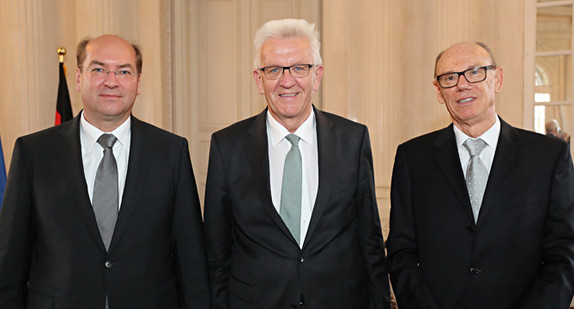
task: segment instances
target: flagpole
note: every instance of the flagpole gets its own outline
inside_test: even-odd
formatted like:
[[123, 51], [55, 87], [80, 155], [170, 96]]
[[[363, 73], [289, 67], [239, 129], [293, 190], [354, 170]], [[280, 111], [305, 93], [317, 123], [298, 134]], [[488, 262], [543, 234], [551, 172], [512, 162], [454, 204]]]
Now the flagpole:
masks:
[[59, 56], [59, 62], [62, 63], [64, 62], [64, 55], [65, 55], [67, 51], [65, 47], [59, 47], [57, 51], [57, 52]]
[[66, 81], [66, 68], [64, 64], [64, 56], [67, 51], [65, 47], [60, 47], [56, 50], [59, 56], [59, 76], [58, 93], [57, 97], [56, 106], [55, 125], [58, 125], [73, 118], [73, 115], [70, 98]]

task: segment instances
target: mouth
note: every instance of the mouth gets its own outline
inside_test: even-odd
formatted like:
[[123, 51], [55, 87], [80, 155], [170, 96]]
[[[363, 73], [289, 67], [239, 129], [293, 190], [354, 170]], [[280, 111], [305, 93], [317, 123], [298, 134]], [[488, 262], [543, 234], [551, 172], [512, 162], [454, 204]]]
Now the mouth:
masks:
[[279, 94], [279, 97], [294, 97], [298, 95], [299, 93], [298, 91], [297, 93], [293, 93]]
[[120, 95], [112, 94], [100, 94], [101, 97], [108, 98], [117, 98], [121, 97]]
[[464, 98], [457, 101], [457, 103], [462, 104], [468, 103], [474, 101], [475, 99], [474, 97], [470, 97], [468, 98]]

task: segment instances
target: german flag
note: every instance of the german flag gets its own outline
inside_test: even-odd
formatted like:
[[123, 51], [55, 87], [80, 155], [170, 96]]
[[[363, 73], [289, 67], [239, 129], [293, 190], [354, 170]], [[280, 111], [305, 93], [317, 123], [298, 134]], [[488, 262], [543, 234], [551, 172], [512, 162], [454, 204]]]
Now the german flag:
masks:
[[58, 125], [62, 123], [72, 119], [73, 117], [70, 98], [68, 89], [66, 81], [65, 71], [65, 67], [62, 61], [59, 64], [59, 82], [57, 100], [56, 112], [55, 121], [55, 125]]

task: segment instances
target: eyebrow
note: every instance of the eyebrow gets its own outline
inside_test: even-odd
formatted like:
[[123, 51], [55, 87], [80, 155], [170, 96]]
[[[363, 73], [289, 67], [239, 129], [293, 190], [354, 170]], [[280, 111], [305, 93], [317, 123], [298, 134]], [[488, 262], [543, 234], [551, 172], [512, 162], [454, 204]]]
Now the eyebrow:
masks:
[[[97, 60], [92, 60], [89, 65], [90, 66], [95, 65], [104, 66], [106, 65], [102, 62]], [[131, 64], [127, 63], [126, 64], [122, 64], [117, 66], [117, 68], [129, 68], [133, 69], [133, 66]]]
[[487, 65], [480, 65], [476, 64], [478, 65], [471, 65], [469, 66], [465, 69], [461, 71], [449, 71], [439, 74], [437, 74], [437, 76], [444, 75], [444, 74], [457, 73], [463, 72], [470, 69], [479, 68], [485, 66], [489, 66]]

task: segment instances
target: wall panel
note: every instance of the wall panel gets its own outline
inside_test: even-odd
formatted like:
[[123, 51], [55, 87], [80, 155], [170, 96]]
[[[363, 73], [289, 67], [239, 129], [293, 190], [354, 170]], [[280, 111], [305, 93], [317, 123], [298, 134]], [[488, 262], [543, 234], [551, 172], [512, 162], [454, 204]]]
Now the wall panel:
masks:
[[[177, 47], [177, 52], [191, 57], [180, 65], [174, 65], [174, 82], [181, 91], [194, 90], [198, 93], [190, 93], [190, 100], [178, 99], [174, 101], [174, 127], [179, 129], [175, 131], [189, 138], [199, 193], [203, 197], [207, 168], [210, 136], [213, 132], [237, 121], [259, 113], [265, 106], [263, 98], [258, 94], [251, 74], [254, 55], [252, 44], [255, 31], [265, 21], [276, 18], [299, 18], [304, 15], [309, 16], [311, 11], [316, 14], [314, 21], [318, 24], [319, 1], [289, 0], [199, 0], [188, 6], [183, 0], [174, 0], [174, 6], [188, 10], [186, 14], [174, 13], [174, 29], [173, 38], [174, 42], [183, 41], [190, 44]], [[180, 26], [189, 22], [187, 16], [198, 16], [197, 24], [192, 19], [189, 29]], [[191, 74], [183, 74], [188, 70]], [[180, 55], [174, 56], [180, 60]]]
[[522, 126], [522, 64], [523, 34], [522, 29], [524, 21], [522, 0], [503, 1], [487, 0], [479, 1], [467, 0], [393, 1], [367, 0], [358, 2], [350, 0], [331, 0], [322, 2], [323, 52], [325, 71], [323, 82], [323, 108], [368, 125], [370, 132], [374, 158], [375, 177], [380, 214], [386, 236], [388, 232], [388, 219], [390, 207], [390, 181], [395, 151], [398, 144], [416, 136], [444, 127], [450, 123], [450, 118], [444, 106], [438, 103], [432, 82], [434, 73], [434, 61], [438, 53], [458, 41], [484, 41], [492, 47], [497, 57], [497, 62], [505, 68], [505, 88], [497, 97], [497, 110], [502, 117], [516, 125]]
[[388, 219], [390, 179], [396, 146], [407, 139], [447, 125], [450, 121], [444, 106], [438, 104], [432, 84], [435, 54], [459, 40], [485, 41], [492, 47], [499, 63], [505, 70], [505, 85], [497, 100], [498, 114], [519, 127], [523, 120], [523, 88], [524, 2], [519, 0], [498, 1], [494, 0], [406, 0], [402, 1], [382, 0], [140, 0], [24, 0], [20, 1], [0, 1], [0, 35], [5, 46], [0, 52], [0, 64], [6, 73], [0, 76], [0, 128], [6, 160], [10, 159], [15, 138], [53, 125], [58, 75], [56, 48], [66, 46], [67, 79], [75, 114], [81, 109], [80, 97], [75, 89], [75, 46], [82, 37], [107, 33], [115, 33], [140, 43], [144, 52], [144, 68], [142, 78], [142, 94], [138, 97], [134, 110], [135, 116], [188, 138], [201, 196], [204, 189], [210, 136], [212, 132], [261, 111], [266, 103], [258, 93], [251, 76], [254, 53], [252, 45], [254, 32], [265, 21], [278, 18], [307, 18], [321, 30], [325, 73], [320, 91], [313, 103], [324, 109], [368, 125], [372, 143], [377, 191], [383, 222]]

